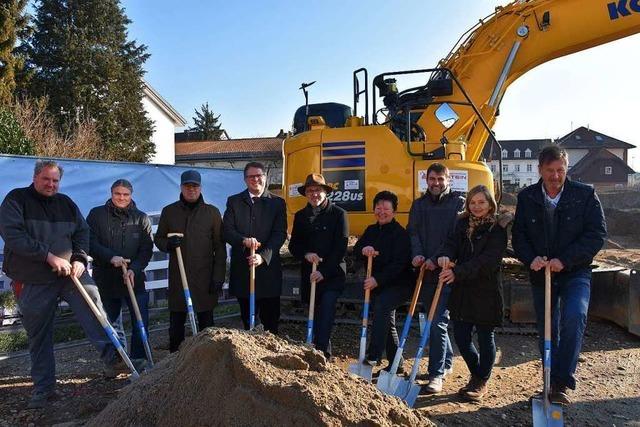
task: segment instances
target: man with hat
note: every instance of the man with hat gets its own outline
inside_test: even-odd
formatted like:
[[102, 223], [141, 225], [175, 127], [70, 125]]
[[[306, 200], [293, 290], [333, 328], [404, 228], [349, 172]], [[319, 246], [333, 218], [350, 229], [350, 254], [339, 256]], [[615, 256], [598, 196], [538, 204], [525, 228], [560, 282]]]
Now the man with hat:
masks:
[[[169, 342], [170, 352], [176, 352], [185, 336], [184, 325], [187, 313], [179, 268], [175, 250], [180, 246], [199, 330], [213, 326], [213, 309], [217, 303], [219, 293], [224, 282], [226, 270], [226, 248], [222, 234], [222, 220], [220, 212], [215, 206], [205, 203], [201, 193], [201, 176], [197, 170], [187, 170], [181, 174], [181, 189], [180, 200], [163, 208], [154, 240], [159, 250], [170, 253], [169, 272], [169, 309], [170, 313]], [[170, 233], [181, 233], [183, 237], [176, 236], [166, 237]]]
[[[291, 254], [302, 262], [301, 274], [302, 302], [308, 302], [310, 298], [310, 281], [316, 281], [313, 340], [315, 347], [329, 357], [330, 353], [329, 342], [334, 320], [336, 303], [345, 286], [346, 272], [345, 258], [348, 238], [348, 220], [346, 211], [332, 203], [326, 196], [333, 190], [326, 183], [324, 177], [319, 174], [309, 174], [304, 185], [298, 188], [299, 193], [307, 198], [308, 204], [302, 209], [296, 212], [289, 247]], [[312, 263], [317, 263], [317, 270], [312, 272]]]
[[[266, 188], [267, 178], [264, 165], [258, 162], [248, 162], [244, 169], [244, 178], [247, 189], [228, 198], [224, 217], [224, 229], [225, 241], [231, 245], [230, 285], [230, 293], [238, 299], [244, 328], [248, 330], [250, 326], [249, 322], [250, 312], [249, 271], [251, 265], [255, 266], [255, 286], [256, 314], [267, 331], [277, 334], [280, 315], [280, 299], [282, 287], [282, 273], [279, 252], [287, 236], [286, 207], [283, 199], [269, 192]], [[253, 257], [250, 251], [252, 247], [255, 251]]]
[[[150, 260], [153, 252], [152, 229], [148, 216], [137, 208], [132, 198], [133, 187], [127, 179], [118, 179], [111, 185], [111, 197], [104, 205], [93, 208], [87, 217], [87, 222], [91, 230], [89, 254], [93, 257], [93, 277], [99, 289], [105, 311], [110, 322], [114, 323], [120, 315], [123, 301], [128, 305], [131, 318], [131, 324], [135, 325], [136, 321], [133, 308], [123, 276], [122, 265], [126, 265], [128, 279], [134, 286], [135, 297], [146, 329], [148, 325], [148, 294], [145, 288], [145, 278], [144, 271]], [[146, 356], [138, 327], [132, 327], [131, 357], [137, 369], [144, 369]], [[105, 369], [105, 376], [110, 377], [117, 375], [115, 371]]]

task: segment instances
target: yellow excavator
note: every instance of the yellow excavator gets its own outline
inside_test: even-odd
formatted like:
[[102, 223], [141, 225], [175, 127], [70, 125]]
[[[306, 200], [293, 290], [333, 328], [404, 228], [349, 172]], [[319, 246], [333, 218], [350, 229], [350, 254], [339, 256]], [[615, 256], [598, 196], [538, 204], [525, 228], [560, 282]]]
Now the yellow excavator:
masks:
[[[298, 109], [294, 118], [294, 134], [284, 141], [284, 164], [283, 195], [286, 199], [290, 225], [294, 213], [306, 204], [306, 199], [298, 194], [297, 189], [310, 172], [321, 172], [333, 188], [331, 199], [348, 211], [351, 235], [359, 235], [372, 220], [372, 199], [382, 189], [394, 191], [399, 197], [398, 220], [406, 225], [411, 202], [425, 191], [423, 175], [432, 162], [442, 162], [451, 170], [453, 188], [464, 192], [478, 184], [488, 185], [499, 197], [501, 179], [494, 178], [486, 162], [493, 158], [500, 159], [501, 150], [491, 130], [496, 120], [501, 100], [510, 84], [530, 69], [545, 62], [640, 32], [640, 0], [520, 0], [500, 7], [465, 33], [447, 56], [434, 68], [383, 73], [373, 78], [370, 92], [368, 73], [364, 68], [354, 71], [354, 109], [338, 103], [308, 104]], [[425, 85], [398, 90], [398, 79], [403, 76], [424, 74]], [[359, 117], [358, 106], [364, 103], [364, 113]], [[307, 85], [302, 85], [307, 99]]]

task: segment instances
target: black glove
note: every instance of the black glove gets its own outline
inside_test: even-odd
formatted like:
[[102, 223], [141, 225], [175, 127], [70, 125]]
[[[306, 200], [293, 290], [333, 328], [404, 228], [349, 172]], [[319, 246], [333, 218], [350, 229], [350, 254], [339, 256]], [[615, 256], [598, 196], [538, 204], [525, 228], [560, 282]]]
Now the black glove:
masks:
[[209, 289], [209, 294], [213, 295], [217, 295], [222, 291], [223, 287], [223, 283], [221, 282], [213, 282], [213, 280], [210, 284]]
[[167, 246], [168, 251], [172, 251], [181, 246], [182, 238], [181, 236], [174, 235], [170, 237], [168, 237]]

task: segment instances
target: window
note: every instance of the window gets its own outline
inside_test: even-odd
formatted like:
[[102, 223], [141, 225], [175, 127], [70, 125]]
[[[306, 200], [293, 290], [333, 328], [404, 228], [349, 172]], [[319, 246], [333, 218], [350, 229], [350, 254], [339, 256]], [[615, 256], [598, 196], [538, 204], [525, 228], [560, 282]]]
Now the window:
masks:
[[597, 135], [596, 134], [595, 139], [598, 141], [602, 142], [603, 140], [602, 136], [601, 135]]
[[581, 140], [581, 136], [580, 135], [576, 135], [574, 136], [576, 140]]
[[490, 168], [491, 168], [492, 173], [495, 173], [496, 169], [496, 165], [495, 164], [491, 164]]
[[519, 149], [515, 149], [514, 152], [514, 158], [520, 158], [520, 153], [521, 153]]
[[532, 151], [528, 148], [525, 151], [525, 158], [531, 158]]
[[503, 149], [502, 152], [502, 158], [507, 158], [508, 154], [508, 153], [506, 149]]
[[532, 163], [531, 165], [530, 163], [526, 165], [526, 171], [528, 172], [532, 172]]
[[514, 183], [519, 186], [520, 186], [520, 179], [521, 178], [517, 177], [514, 179]]
[[515, 172], [520, 172], [520, 166], [521, 165], [517, 164], [515, 166]]
[[531, 185], [532, 184], [532, 180], [533, 179], [529, 178], [527, 180], [527, 185]]
[[508, 172], [509, 170], [508, 164], [504, 164], [502, 168], [503, 172]]
[[605, 166], [604, 171], [605, 175], [612, 175], [612, 167], [610, 166]]

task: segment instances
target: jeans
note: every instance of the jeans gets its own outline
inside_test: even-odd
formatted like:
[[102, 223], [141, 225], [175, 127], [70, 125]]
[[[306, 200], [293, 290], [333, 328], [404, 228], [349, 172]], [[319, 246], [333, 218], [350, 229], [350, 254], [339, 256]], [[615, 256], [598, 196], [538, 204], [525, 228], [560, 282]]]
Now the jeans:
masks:
[[[18, 302], [20, 311], [23, 317], [22, 322], [28, 337], [31, 362], [31, 374], [34, 384], [34, 392], [45, 393], [53, 390], [55, 386], [55, 361], [53, 345], [53, 324], [59, 298], [67, 302], [73, 311], [76, 319], [100, 354], [101, 360], [105, 363], [113, 363], [119, 356], [105, 331], [70, 278], [59, 278], [53, 282], [42, 284], [25, 284]], [[86, 272], [79, 278], [85, 289], [100, 311], [104, 314], [103, 308], [98, 290]]]
[[[180, 344], [184, 341], [185, 335], [185, 322], [187, 318], [187, 312], [183, 312], [171, 311], [170, 314], [169, 337], [169, 349], [171, 353], [176, 352], [179, 348]], [[213, 312], [214, 311], [210, 310], [209, 311], [197, 312], [195, 314], [198, 330], [200, 331], [206, 328], [214, 325]]]
[[[112, 325], [117, 320], [120, 315], [123, 302], [127, 304], [129, 311], [132, 328], [131, 347], [131, 358], [136, 359], [145, 359], [146, 355], [142, 341], [134, 310], [129, 296], [122, 298], [107, 298], [103, 299], [103, 305], [109, 321]], [[135, 295], [147, 336], [148, 336], [148, 303], [149, 299], [147, 291]]]
[[[453, 351], [450, 339], [447, 331], [449, 319], [449, 312], [447, 308], [448, 299], [451, 292], [451, 285], [443, 285], [435, 314], [431, 326], [429, 341], [429, 352], [428, 375], [429, 379], [438, 378], [443, 378], [445, 369], [451, 369], [453, 361]], [[428, 313], [429, 312], [432, 300], [435, 294], [436, 284], [434, 283], [429, 284], [425, 283], [421, 292], [422, 296], [423, 309]]]
[[[255, 302], [256, 318], [259, 318], [265, 329], [277, 336], [280, 316], [280, 296], [275, 297], [256, 299]], [[242, 322], [245, 330], [249, 330], [250, 324], [249, 318], [250, 316], [250, 298], [237, 298], [240, 308]]]
[[[453, 326], [455, 342], [472, 375], [486, 381], [490, 378], [492, 368], [495, 362], [496, 352], [496, 348], [494, 338], [494, 327], [482, 325], [475, 325], [469, 322], [455, 321]], [[474, 345], [473, 340], [473, 332], [475, 326], [479, 349], [479, 353]]]
[[[574, 272], [552, 276], [551, 297], [551, 311], [552, 315], [551, 334], [551, 383], [558, 386], [566, 386], [572, 389], [576, 387], [575, 373], [587, 320], [587, 315], [590, 297], [591, 271], [586, 269]], [[532, 286], [534, 305], [536, 312], [540, 351], [543, 355], [544, 335], [544, 286]]]
[[313, 337], [313, 342], [317, 350], [321, 351], [326, 355], [330, 356], [329, 351], [328, 353], [330, 338], [334, 323], [337, 299], [341, 294], [342, 290], [325, 290], [319, 285], [316, 290], [316, 296], [314, 312]]
[[377, 361], [381, 360], [383, 349], [386, 353], [386, 357], [389, 362], [393, 361], [399, 342], [396, 326], [395, 309], [406, 304], [411, 297], [412, 289], [406, 286], [391, 286], [393, 287], [382, 288], [375, 296], [372, 303], [373, 318], [367, 359]]

